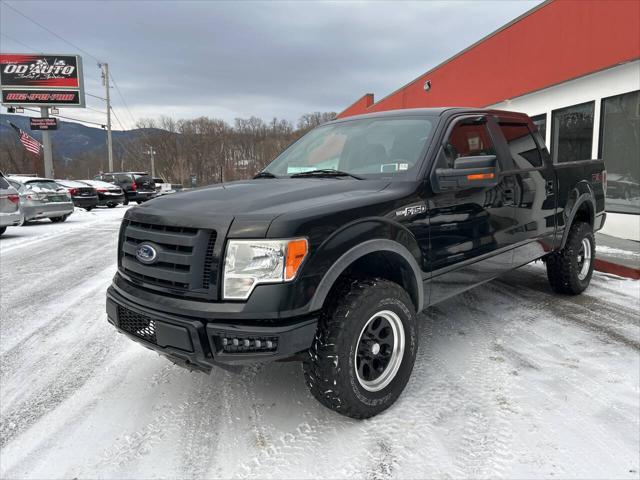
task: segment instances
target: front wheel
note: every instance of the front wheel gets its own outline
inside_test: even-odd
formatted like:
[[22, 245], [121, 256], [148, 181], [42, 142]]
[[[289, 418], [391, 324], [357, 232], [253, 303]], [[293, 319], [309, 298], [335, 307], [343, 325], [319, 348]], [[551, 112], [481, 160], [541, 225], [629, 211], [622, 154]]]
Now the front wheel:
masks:
[[374, 416], [391, 406], [401, 394], [409, 379], [414, 364], [418, 343], [418, 333], [416, 316], [413, 304], [407, 292], [397, 284], [383, 279], [348, 280], [342, 288], [334, 294], [322, 313], [313, 343], [303, 367], [306, 383], [314, 397], [329, 409], [353, 418], [362, 419]]
[[547, 274], [551, 287], [555, 292], [572, 295], [577, 295], [586, 289], [590, 282], [593, 272], [595, 256], [595, 240], [592, 227], [588, 223], [582, 222], [576, 222], [571, 226], [565, 246], [562, 250], [550, 254], [546, 260]]

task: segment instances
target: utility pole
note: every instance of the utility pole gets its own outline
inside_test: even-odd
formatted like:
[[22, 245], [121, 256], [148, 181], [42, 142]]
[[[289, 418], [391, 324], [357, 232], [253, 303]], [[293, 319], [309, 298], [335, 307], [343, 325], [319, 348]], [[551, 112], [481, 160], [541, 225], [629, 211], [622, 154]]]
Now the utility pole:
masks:
[[146, 154], [150, 155], [151, 163], [151, 174], [152, 178], [155, 177], [155, 159], [154, 154], [155, 156], [156, 152], [151, 145], [147, 145], [147, 149]]
[[113, 161], [112, 138], [111, 125], [111, 110], [110, 97], [109, 74], [109, 69], [107, 63], [99, 63], [98, 65], [102, 70], [102, 74], [103, 84], [106, 89], [107, 117], [107, 142], [108, 156], [109, 172], [113, 172], [114, 168]]
[[[52, 156], [52, 148], [50, 136], [50, 132], [47, 130], [43, 130], [42, 133], [43, 146], [44, 158], [44, 174], [46, 178], [54, 178], [54, 174]], [[49, 107], [41, 107], [41, 118], [49, 118]]]

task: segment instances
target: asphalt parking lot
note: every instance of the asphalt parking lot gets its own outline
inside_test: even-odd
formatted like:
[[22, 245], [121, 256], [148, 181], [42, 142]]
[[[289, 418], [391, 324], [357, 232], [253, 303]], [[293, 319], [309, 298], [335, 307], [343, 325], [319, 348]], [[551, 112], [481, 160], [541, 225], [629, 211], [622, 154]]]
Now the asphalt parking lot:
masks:
[[306, 390], [299, 364], [283, 363], [251, 366], [238, 375], [217, 369], [210, 376], [185, 371], [116, 333], [106, 320], [103, 295], [115, 271], [116, 232], [125, 207], [74, 214], [63, 225], [43, 222], [7, 231], [0, 244], [0, 477], [5, 478], [158, 478], [162, 477], [333, 478], [639, 478], [640, 438], [640, 282], [595, 272], [591, 287], [579, 298], [552, 295], [542, 266], [533, 264], [426, 311], [421, 324], [420, 348], [412, 380], [396, 405], [381, 416], [362, 422], [342, 417], [320, 406]]

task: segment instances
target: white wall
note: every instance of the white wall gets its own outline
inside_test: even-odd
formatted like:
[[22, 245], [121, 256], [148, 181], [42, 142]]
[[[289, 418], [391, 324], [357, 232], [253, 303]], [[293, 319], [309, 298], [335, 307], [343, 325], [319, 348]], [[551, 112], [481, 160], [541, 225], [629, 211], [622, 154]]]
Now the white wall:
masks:
[[[640, 90], [640, 60], [636, 60], [576, 79], [525, 95], [489, 106], [491, 108], [522, 112], [532, 116], [546, 114], [547, 119], [546, 138], [546, 144], [550, 146], [551, 128], [551, 111], [557, 109], [595, 100], [593, 145], [592, 146], [592, 158], [597, 158], [599, 147], [600, 116], [601, 100], [608, 97], [634, 91]], [[602, 232], [614, 236], [640, 241], [640, 215], [628, 214], [607, 213], [607, 221]]]

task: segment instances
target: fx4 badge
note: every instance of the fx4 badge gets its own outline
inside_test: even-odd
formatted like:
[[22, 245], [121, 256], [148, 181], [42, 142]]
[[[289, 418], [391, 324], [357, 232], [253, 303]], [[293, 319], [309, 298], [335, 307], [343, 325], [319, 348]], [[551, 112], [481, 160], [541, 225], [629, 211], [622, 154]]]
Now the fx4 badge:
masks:
[[413, 206], [410, 206], [405, 208], [401, 210], [397, 210], [396, 212], [396, 216], [410, 216], [419, 214], [427, 212], [426, 211], [426, 205], [417, 205]]

